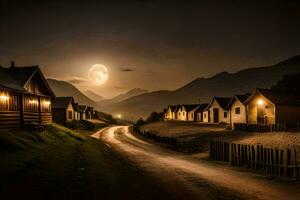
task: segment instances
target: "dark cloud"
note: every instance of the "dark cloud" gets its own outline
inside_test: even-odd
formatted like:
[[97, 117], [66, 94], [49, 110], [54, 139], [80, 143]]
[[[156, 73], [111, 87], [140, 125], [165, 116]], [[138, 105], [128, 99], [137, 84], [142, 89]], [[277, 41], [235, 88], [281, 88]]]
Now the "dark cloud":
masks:
[[125, 68], [120, 70], [122, 72], [132, 72], [136, 70], [129, 68]]
[[88, 81], [89, 80], [79, 77], [73, 77], [69, 79], [66, 80], [69, 82], [74, 84], [78, 84], [83, 83]]

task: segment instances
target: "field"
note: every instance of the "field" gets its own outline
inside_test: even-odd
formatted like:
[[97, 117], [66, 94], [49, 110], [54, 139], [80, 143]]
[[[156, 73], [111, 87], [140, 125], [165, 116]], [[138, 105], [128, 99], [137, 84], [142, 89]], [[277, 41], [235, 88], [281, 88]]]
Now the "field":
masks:
[[202, 124], [190, 122], [182, 122], [170, 121], [168, 122], [157, 122], [145, 125], [141, 127], [141, 130], [145, 130], [150, 132], [161, 136], [176, 137], [178, 142], [178, 150], [190, 153], [199, 152], [204, 152], [208, 150], [209, 146], [209, 142], [211, 139], [215, 139], [244, 144], [258, 144], [270, 147], [284, 148], [288, 148], [296, 145], [300, 145], [300, 132], [283, 132], [261, 133], [252, 133], [228, 130], [225, 126], [219, 125], [214, 125]]
[[[147, 193], [148, 194], [144, 199], [156, 199], [167, 195], [156, 179], [140, 169], [134, 166], [128, 161], [122, 158], [103, 143], [87, 136], [94, 130], [89, 130], [85, 133], [82, 127], [77, 131], [58, 125], [53, 124], [41, 132], [26, 131], [21, 129], [13, 130], [0, 130], [0, 194], [2, 199], [100, 199], [113, 199], [128, 198], [139, 199]], [[97, 125], [94, 131], [97, 130]]]

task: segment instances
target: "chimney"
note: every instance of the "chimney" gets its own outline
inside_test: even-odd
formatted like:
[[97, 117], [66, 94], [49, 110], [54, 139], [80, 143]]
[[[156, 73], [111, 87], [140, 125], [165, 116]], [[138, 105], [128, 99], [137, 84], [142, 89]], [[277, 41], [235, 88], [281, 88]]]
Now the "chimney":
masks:
[[15, 67], [15, 65], [14, 61], [11, 61], [11, 66], [9, 67]]

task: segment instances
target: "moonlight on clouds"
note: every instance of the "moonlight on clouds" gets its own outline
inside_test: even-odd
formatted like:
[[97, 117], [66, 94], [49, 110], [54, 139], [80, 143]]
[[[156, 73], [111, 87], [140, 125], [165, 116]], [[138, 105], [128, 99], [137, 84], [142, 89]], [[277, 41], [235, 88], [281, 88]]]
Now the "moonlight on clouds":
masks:
[[90, 68], [88, 76], [88, 79], [96, 85], [101, 85], [105, 83], [108, 79], [109, 75], [108, 73], [108, 69], [103, 65], [99, 64], [95, 64]]

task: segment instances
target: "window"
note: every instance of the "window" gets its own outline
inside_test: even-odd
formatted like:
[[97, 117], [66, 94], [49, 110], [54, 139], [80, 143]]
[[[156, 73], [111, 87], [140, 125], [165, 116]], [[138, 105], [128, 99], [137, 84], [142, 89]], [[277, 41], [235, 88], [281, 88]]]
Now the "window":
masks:
[[227, 112], [224, 112], [224, 118], [227, 118]]
[[72, 111], [68, 111], [68, 119], [72, 119], [73, 117], [73, 112]]
[[235, 108], [235, 114], [240, 114], [240, 107], [236, 107], [238, 108]]
[[194, 114], [192, 112], [191, 117], [194, 118]]
[[204, 115], [204, 118], [208, 117], [207, 116], [206, 112]]

